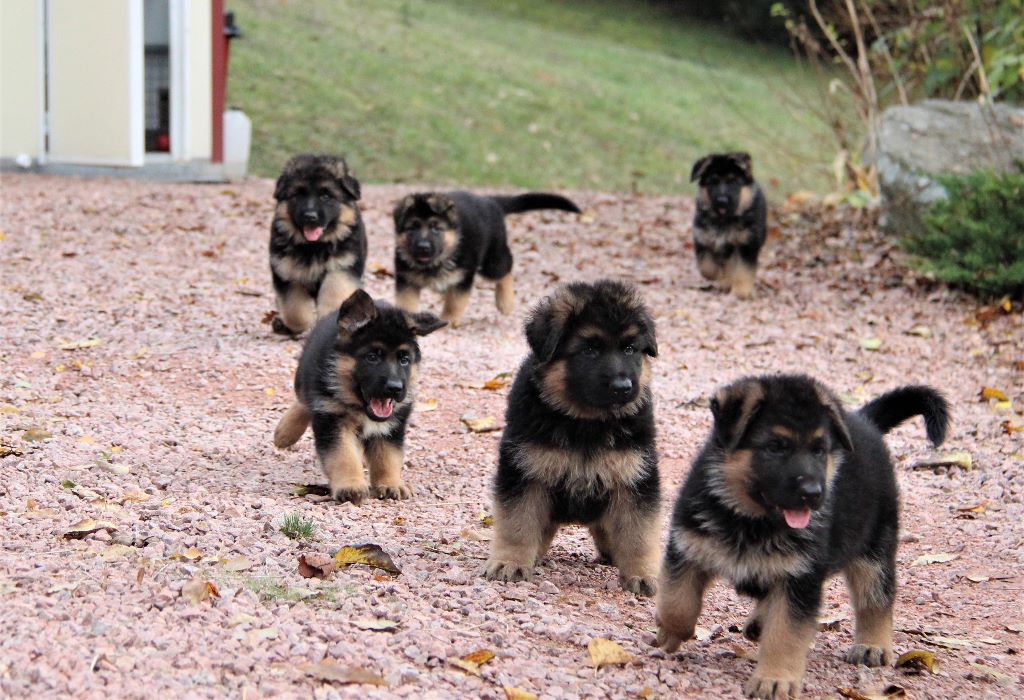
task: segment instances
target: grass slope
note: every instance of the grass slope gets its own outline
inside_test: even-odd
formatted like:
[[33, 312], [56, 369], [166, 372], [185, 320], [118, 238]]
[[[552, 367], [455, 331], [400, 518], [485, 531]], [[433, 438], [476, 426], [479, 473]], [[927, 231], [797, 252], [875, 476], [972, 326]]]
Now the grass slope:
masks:
[[273, 177], [290, 154], [313, 150], [345, 153], [358, 177], [369, 182], [420, 182], [521, 187], [690, 192], [689, 169], [696, 158], [710, 150], [741, 149], [752, 152], [757, 176], [775, 192], [824, 186], [831, 146], [820, 128], [793, 106], [796, 94], [814, 95], [813, 80], [784, 52], [751, 45], [708, 28], [674, 18], [645, 3], [524, 0], [347, 1], [232, 0], [232, 8], [246, 36], [232, 44], [228, 99], [254, 119], [252, 172]]

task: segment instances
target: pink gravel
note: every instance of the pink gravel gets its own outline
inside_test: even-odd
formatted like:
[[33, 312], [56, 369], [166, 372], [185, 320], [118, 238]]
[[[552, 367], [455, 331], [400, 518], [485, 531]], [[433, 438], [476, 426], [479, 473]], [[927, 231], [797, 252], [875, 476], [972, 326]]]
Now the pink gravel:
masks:
[[[503, 698], [511, 685], [545, 698], [738, 697], [756, 648], [736, 632], [750, 606], [721, 584], [710, 592], [700, 635], [669, 658], [651, 649], [653, 602], [621, 591], [613, 568], [594, 565], [592, 545], [581, 528], [563, 529], [534, 583], [496, 584], [479, 577], [491, 530], [482, 522], [500, 433], [470, 434], [458, 418], [468, 412], [502, 419], [506, 389], [484, 391], [482, 382], [515, 368], [526, 350], [520, 327], [527, 307], [557, 281], [615, 276], [639, 284], [659, 323], [655, 391], [666, 511], [711, 422], [706, 399], [716, 386], [750, 372], [805, 371], [821, 378], [854, 406], [904, 382], [925, 382], [944, 390], [955, 408], [948, 450], [969, 453], [974, 468], [912, 469], [934, 456], [918, 420], [889, 435], [905, 500], [895, 638], [897, 650], [930, 649], [941, 663], [936, 675], [851, 667], [839, 658], [851, 641], [852, 616], [842, 584], [830, 586], [823, 614], [838, 623], [819, 634], [808, 659], [805, 696], [836, 696], [841, 686], [872, 692], [897, 683], [913, 698], [1020, 697], [1024, 517], [1024, 417], [1024, 323], [1020, 312], [979, 311], [977, 303], [908, 274], [886, 237], [825, 214], [776, 213], [756, 300], [743, 304], [702, 287], [691, 256], [691, 199], [578, 193], [582, 217], [545, 212], [509, 218], [520, 306], [510, 318], [497, 316], [489, 290], [477, 290], [464, 327], [426, 337], [419, 401], [436, 400], [436, 410], [414, 414], [407, 441], [407, 473], [417, 492], [410, 502], [374, 502], [358, 507], [291, 495], [290, 484], [322, 482], [308, 436], [287, 452], [272, 448], [271, 431], [291, 398], [291, 380], [300, 343], [273, 336], [261, 319], [273, 308], [266, 254], [272, 181], [210, 186], [71, 179], [9, 174], [2, 177], [0, 440], [0, 697], [315, 697]], [[410, 188], [369, 186], [363, 203], [370, 241], [368, 288], [376, 297], [391, 295], [391, 203]], [[398, 577], [355, 565], [322, 581], [297, 575], [298, 556], [366, 542], [381, 544], [403, 571]], [[636, 657], [632, 664], [595, 670], [588, 664], [587, 643], [597, 636], [614, 640]], [[325, 659], [380, 675], [386, 686], [340, 684], [309, 673]], [[311, 544], [289, 540], [277, 528], [290, 512], [316, 521], [318, 534]], [[444, 661], [479, 649], [496, 653], [476, 677]], [[117, 529], [69, 540], [62, 534], [86, 517], [111, 522]], [[194, 604], [180, 593], [189, 580], [212, 581], [220, 595]], [[399, 623], [395, 631], [363, 631], [352, 622], [382, 618]], [[978, 398], [984, 386], [1003, 390], [1012, 406]], [[956, 554], [949, 562], [910, 566], [921, 554]], [[53, 435], [41, 442], [23, 439], [33, 427]], [[868, 337], [882, 341], [876, 352], [861, 346]]]

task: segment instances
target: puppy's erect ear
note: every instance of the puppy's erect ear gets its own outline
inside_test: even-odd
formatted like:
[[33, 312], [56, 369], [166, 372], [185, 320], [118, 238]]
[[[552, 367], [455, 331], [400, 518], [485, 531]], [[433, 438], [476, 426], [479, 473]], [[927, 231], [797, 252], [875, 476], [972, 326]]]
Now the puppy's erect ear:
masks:
[[752, 169], [752, 160], [750, 155], [745, 152], [735, 152], [728, 154], [727, 157], [738, 167], [742, 170], [747, 178], [753, 180]]
[[845, 422], [841, 405], [837, 397], [820, 384], [815, 385], [817, 395], [828, 415], [833, 435], [845, 450], [849, 451], [853, 449], [852, 441], [848, 427]]
[[552, 295], [544, 300], [533, 309], [524, 327], [526, 338], [532, 352], [542, 364], [552, 360], [564, 336], [570, 320], [585, 302], [574, 289], [572, 284], [561, 287]]
[[406, 321], [411, 331], [418, 336], [425, 336], [447, 325], [448, 322], [440, 319], [433, 314], [426, 312], [404, 313]]
[[714, 419], [714, 431], [716, 440], [721, 446], [730, 451], [736, 448], [763, 404], [764, 398], [764, 389], [757, 379], [744, 379], [717, 390], [710, 402], [710, 406]]
[[392, 213], [394, 220], [396, 232], [400, 231], [405, 219], [407, 211], [412, 207], [415, 201], [415, 197], [412, 195], [407, 195], [400, 200], [395, 206]]
[[338, 326], [339, 336], [346, 339], [378, 317], [378, 311], [371, 296], [362, 289], [356, 289], [342, 304], [338, 312]]
[[690, 180], [692, 182], [699, 180], [707, 168], [711, 163], [713, 159], [714, 155], [709, 155], [703, 157], [695, 162], [691, 171]]

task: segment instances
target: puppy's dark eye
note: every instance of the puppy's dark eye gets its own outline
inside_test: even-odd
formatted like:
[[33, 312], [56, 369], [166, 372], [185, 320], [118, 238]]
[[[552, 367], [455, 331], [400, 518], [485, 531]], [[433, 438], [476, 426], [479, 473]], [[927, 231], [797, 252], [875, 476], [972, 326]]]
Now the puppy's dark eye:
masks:
[[411, 362], [411, 358], [408, 352], [401, 352], [398, 356], [398, 361], [401, 366], [408, 366]]
[[811, 453], [816, 457], [823, 457], [827, 452], [826, 448], [824, 443], [816, 443], [811, 446]]
[[632, 344], [627, 344], [623, 349], [623, 353], [627, 355], [631, 355], [635, 353], [637, 348]]
[[440, 228], [437, 224], [433, 223], [429, 225], [429, 230], [432, 234], [436, 234], [440, 233]]
[[587, 344], [581, 351], [584, 356], [589, 357], [596, 357], [599, 353], [599, 349], [595, 345], [591, 344]]
[[789, 450], [789, 444], [783, 440], [771, 440], [766, 444], [765, 449], [770, 453], [776, 455], [781, 455], [787, 453]]
[[332, 198], [331, 197], [330, 193], [326, 191], [321, 191], [319, 195], [320, 200], [325, 201], [326, 201]]
[[369, 364], [376, 364], [381, 360], [380, 354], [376, 351], [368, 351], [364, 356], [364, 360]]

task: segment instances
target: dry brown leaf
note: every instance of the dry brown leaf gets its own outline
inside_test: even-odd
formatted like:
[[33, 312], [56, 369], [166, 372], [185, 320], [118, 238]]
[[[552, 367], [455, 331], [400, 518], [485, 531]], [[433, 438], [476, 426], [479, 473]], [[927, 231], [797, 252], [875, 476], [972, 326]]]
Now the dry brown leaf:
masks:
[[1001, 390], [993, 387], [983, 387], [980, 393], [980, 398], [982, 401], [986, 401], [994, 399], [1003, 402], [1009, 400], [1006, 394]]
[[52, 434], [40, 428], [33, 427], [24, 431], [22, 435], [22, 440], [28, 442], [40, 442], [49, 438], [53, 437]]
[[480, 522], [486, 527], [494, 527], [494, 519], [492, 515], [487, 515], [485, 514], [480, 518]]
[[487, 416], [480, 418], [470, 412], [463, 415], [460, 419], [472, 433], [484, 433], [496, 431], [500, 429], [494, 416]]
[[91, 338], [61, 343], [57, 346], [61, 349], [70, 351], [97, 346], [101, 344], [102, 340], [99, 338], [94, 337]]
[[916, 325], [906, 332], [906, 334], [909, 335], [925, 338], [931, 337], [932, 333], [931, 329], [927, 326], [921, 325]]
[[920, 671], [926, 670], [933, 674], [937, 672], [939, 667], [939, 663], [932, 652], [924, 650], [911, 650], [899, 656], [896, 662], [896, 668], [907, 668]]
[[993, 683], [1000, 686], [1009, 686], [1014, 684], [1015, 678], [992, 667], [979, 663], [971, 662], [970, 666], [980, 677], [980, 679]]
[[199, 603], [211, 597], [219, 597], [219, 591], [214, 583], [198, 578], [194, 578], [183, 585], [181, 591], [181, 596], [193, 603]]
[[756, 652], [748, 650], [737, 644], [731, 644], [729, 647], [729, 651], [734, 654], [735, 657], [741, 659], [747, 658], [756, 660]]
[[1010, 623], [1005, 625], [1005, 628], [1009, 631], [1020, 634], [1024, 632], [1024, 623]]
[[892, 698], [902, 698], [906, 697], [906, 691], [901, 686], [895, 685], [890, 685], [879, 693], [864, 693], [856, 689], [841, 687], [836, 689], [840, 696], [854, 700], [888, 700]]
[[318, 680], [346, 684], [368, 684], [387, 688], [387, 682], [381, 675], [365, 669], [354, 667], [347, 667], [328, 660], [324, 660], [316, 664], [305, 664], [302, 668], [306, 674], [312, 676]]
[[538, 696], [534, 694], [517, 687], [507, 686], [502, 686], [506, 696], [506, 700], [537, 700]]
[[959, 555], [951, 553], [936, 553], [934, 554], [925, 554], [918, 557], [910, 564], [911, 567], [915, 567], [937, 563], [945, 563], [957, 559]]
[[971, 506], [962, 506], [956, 508], [958, 518], [967, 519], [974, 519], [986, 512], [987, 508], [991, 504], [991, 500], [985, 500]]
[[593, 638], [588, 644], [588, 650], [591, 661], [591, 665], [597, 668], [610, 665], [619, 665], [626, 664], [632, 661], [634, 657], [623, 649], [618, 643], [604, 638]]
[[817, 619], [818, 627], [819, 631], [837, 631], [841, 629], [842, 623], [848, 619], [848, 617], [844, 615], [836, 616], [819, 616]]
[[271, 324], [273, 320], [279, 313], [275, 310], [270, 310], [265, 313], [261, 319], [261, 324], [267, 325]]
[[63, 535], [65, 539], [81, 539], [91, 534], [100, 530], [105, 530], [109, 532], [116, 531], [117, 527], [114, 523], [107, 521], [101, 521], [88, 518], [80, 521], [72, 525]]
[[1001, 422], [1001, 427], [1006, 435], [1011, 435], [1017, 432], [1024, 432], [1024, 423], [1016, 423], [1009, 420]]
[[469, 529], [464, 529], [460, 532], [460, 536], [471, 541], [490, 541], [493, 539], [491, 533], [483, 533]]
[[25, 453], [21, 449], [16, 447], [5, 439], [0, 438], [0, 458], [5, 458], [11, 456], [21, 456]]
[[914, 470], [928, 469], [936, 469], [944, 467], [958, 467], [968, 472], [972, 470], [973, 464], [973, 460], [970, 453], [960, 451], [958, 452], [952, 452], [941, 455], [929, 460], [917, 463], [913, 467]]
[[436, 399], [431, 399], [420, 402], [414, 402], [414, 411], [423, 413], [424, 412], [429, 412], [436, 411], [438, 407], [438, 403]]
[[494, 653], [488, 650], [480, 649], [460, 657], [450, 657], [446, 660], [449, 664], [461, 669], [473, 675], [480, 675], [480, 667], [495, 657]]
[[298, 573], [305, 578], [313, 578], [326, 579], [336, 568], [335, 559], [313, 554], [304, 554], [299, 556], [298, 565]]
[[238, 572], [248, 570], [253, 566], [253, 562], [248, 558], [244, 556], [237, 556], [239, 557], [234, 557], [226, 561], [224, 565], [225, 570], [232, 572]]
[[944, 648], [953, 649], [968, 649], [976, 646], [974, 642], [970, 640], [950, 637], [926, 634], [921, 638], [925, 643]]
[[334, 555], [335, 564], [339, 567], [355, 564], [363, 564], [386, 571], [397, 576], [401, 571], [393, 561], [390, 555], [377, 544], [364, 544], [353, 546], [345, 546], [338, 550]]
[[314, 495], [323, 496], [331, 496], [329, 485], [320, 484], [306, 484], [292, 483], [291, 494], [298, 496]]
[[491, 391], [496, 391], [508, 385], [512, 376], [511, 372], [503, 372], [488, 380], [483, 383], [482, 388]]
[[135, 548], [127, 545], [119, 544], [116, 543], [109, 546], [101, 552], [100, 556], [104, 561], [111, 562], [122, 558], [131, 553], [137, 552]]
[[355, 619], [348, 622], [359, 629], [369, 631], [395, 631], [399, 626], [399, 622], [381, 618], [373, 619]]
[[869, 351], [876, 352], [881, 349], [883, 342], [880, 338], [874, 337], [867, 337], [860, 340], [860, 344], [863, 349]]

